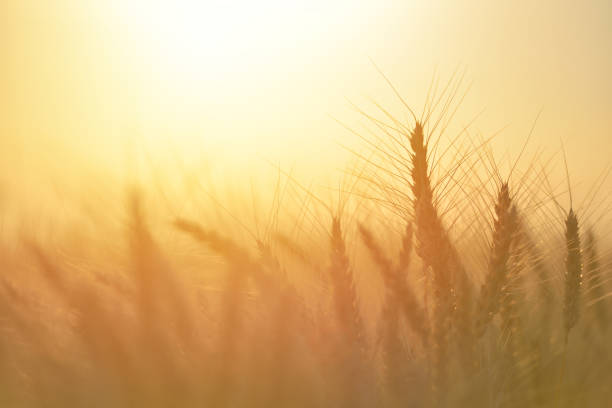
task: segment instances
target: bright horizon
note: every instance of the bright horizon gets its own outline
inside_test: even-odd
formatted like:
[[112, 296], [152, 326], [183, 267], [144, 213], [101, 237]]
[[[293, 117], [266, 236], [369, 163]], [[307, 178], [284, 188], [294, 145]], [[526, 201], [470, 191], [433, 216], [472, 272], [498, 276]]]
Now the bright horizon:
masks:
[[343, 147], [361, 149], [360, 140], [340, 126], [334, 118], [360, 131], [363, 119], [351, 109], [347, 100], [368, 111], [374, 111], [370, 97], [402, 118], [407, 114], [369, 59], [380, 67], [414, 109], [421, 111], [434, 74], [443, 84], [456, 72], [466, 72], [463, 89], [472, 84], [448, 131], [452, 134], [478, 116], [470, 131], [487, 137], [504, 128], [494, 143], [497, 154], [515, 157], [541, 109], [529, 152], [543, 147], [551, 154], [560, 151], [562, 139], [569, 154], [569, 165], [577, 184], [588, 184], [609, 165], [612, 89], [608, 76], [612, 69], [612, 5], [603, 1], [591, 3], [588, 8], [569, 2], [523, 2], [517, 3], [396, 1], [374, 2], [313, 2], [291, 3], [275, 1], [237, 3], [231, 8], [222, 2], [69, 1], [41, 2], [29, 1], [6, 1], [2, 7], [0, 87], [3, 93], [1, 110], [2, 160], [7, 166], [22, 165], [26, 172], [37, 172], [47, 178], [59, 157], [63, 167], [90, 166], [98, 170], [126, 168], [126, 152], [145, 152], [161, 162], [172, 162], [168, 151], [189, 163], [204, 160], [221, 172], [256, 170], [271, 162], [312, 175], [343, 168], [350, 156]]

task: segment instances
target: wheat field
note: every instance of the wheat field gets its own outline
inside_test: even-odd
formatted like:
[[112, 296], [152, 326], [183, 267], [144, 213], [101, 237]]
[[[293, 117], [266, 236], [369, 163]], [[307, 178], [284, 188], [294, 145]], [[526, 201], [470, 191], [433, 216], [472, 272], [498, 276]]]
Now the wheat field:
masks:
[[184, 0], [0, 0], [0, 408], [312, 408], [401, 408], [612, 407], [612, 138], [612, 2], [555, 0], [496, 2], [477, 0], [255, 0], [215, 1]]
[[[510, 167], [498, 164], [488, 141], [462, 132], [444, 147], [439, 143], [456, 94], [450, 92], [437, 115], [431, 98], [419, 119], [406, 105], [412, 120], [400, 121], [379, 106], [384, 118], [361, 112], [378, 131], [363, 139], [369, 155], [358, 154], [328, 202], [280, 168], [269, 211], [259, 211], [260, 228], [248, 228], [246, 212], [233, 212], [217, 201], [215, 213], [160, 209], [158, 193], [138, 185], [120, 187], [119, 201], [89, 212], [90, 221], [80, 221], [52, 240], [24, 227], [2, 243], [0, 396], [4, 407], [99, 407], [355, 407], [394, 406], [437, 407], [604, 407], [611, 399], [610, 256], [598, 224], [607, 214], [600, 180], [579, 206], [572, 201], [570, 177], [555, 186], [549, 177], [552, 159], [515, 157]], [[226, 212], [232, 215], [232, 222], [219, 222]]]

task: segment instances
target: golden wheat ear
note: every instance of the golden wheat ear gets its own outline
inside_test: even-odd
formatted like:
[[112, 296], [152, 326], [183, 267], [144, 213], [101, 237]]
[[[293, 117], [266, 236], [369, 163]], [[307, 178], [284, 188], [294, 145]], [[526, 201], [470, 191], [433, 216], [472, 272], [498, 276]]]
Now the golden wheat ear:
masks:
[[570, 209], [565, 221], [565, 234], [566, 250], [565, 273], [565, 291], [563, 311], [565, 334], [565, 341], [567, 342], [570, 331], [578, 322], [580, 314], [580, 302], [582, 279], [582, 255], [580, 243], [579, 224], [577, 217], [573, 209]]
[[510, 250], [517, 227], [517, 221], [512, 210], [512, 202], [507, 183], [503, 183], [498, 193], [497, 201], [495, 204], [495, 215], [494, 224], [488, 269], [486, 277], [481, 289], [478, 301], [477, 314], [475, 325], [475, 333], [477, 338], [481, 337], [486, 330], [487, 326], [498, 312], [500, 304], [500, 293], [506, 282], [508, 274], [508, 261], [510, 257]]
[[399, 260], [397, 266], [393, 266], [380, 247], [371, 232], [364, 226], [360, 225], [359, 229], [361, 237], [368, 250], [370, 255], [377, 265], [381, 273], [386, 290], [386, 298], [385, 302], [388, 303], [388, 307], [401, 311], [405, 317], [410, 327], [419, 337], [424, 344], [426, 344], [427, 332], [427, 326], [424, 317], [424, 312], [416, 297], [411, 289], [408, 285], [405, 274], [411, 262], [412, 244], [412, 224], [409, 223], [402, 241], [402, 248], [399, 255]]
[[360, 348], [365, 348], [364, 329], [361, 314], [359, 310], [359, 302], [355, 288], [353, 273], [346, 252], [346, 248], [340, 221], [338, 217], [333, 217], [332, 221], [331, 238], [331, 248], [329, 273], [332, 281], [334, 302], [337, 316], [340, 325], [340, 329], [344, 332], [345, 338]]
[[410, 136], [410, 144], [412, 149], [411, 160], [411, 167], [413, 202], [413, 206], [416, 228], [416, 252], [423, 262], [424, 266], [432, 278], [433, 296], [433, 320], [431, 326], [431, 351], [432, 355], [431, 374], [432, 395], [434, 400], [434, 404], [441, 404], [445, 396], [445, 389], [447, 385], [447, 373], [449, 341], [451, 329], [452, 316], [456, 306], [456, 292], [453, 286], [453, 273], [460, 269], [447, 233], [442, 224], [433, 197], [432, 185], [429, 174], [428, 149], [422, 124], [417, 122]]

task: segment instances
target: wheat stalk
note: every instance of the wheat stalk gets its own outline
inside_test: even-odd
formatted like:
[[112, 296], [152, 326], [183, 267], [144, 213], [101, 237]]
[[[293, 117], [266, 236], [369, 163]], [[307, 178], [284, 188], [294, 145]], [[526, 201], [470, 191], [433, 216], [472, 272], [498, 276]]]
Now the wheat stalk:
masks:
[[516, 212], [513, 208], [507, 183], [503, 183], [499, 191], [497, 201], [495, 205], [495, 216], [494, 225], [488, 270], [485, 280], [481, 288], [477, 309], [476, 328], [475, 332], [477, 337], [481, 337], [484, 333], [488, 324], [499, 310], [500, 298], [500, 293], [502, 288], [506, 283], [508, 276], [508, 262], [510, 255], [510, 250], [517, 227]]
[[565, 291], [563, 311], [566, 344], [571, 330], [579, 320], [580, 312], [580, 300], [582, 280], [582, 254], [580, 245], [579, 226], [578, 220], [573, 209], [570, 209], [565, 222], [566, 229], [565, 236], [567, 254], [565, 264]]

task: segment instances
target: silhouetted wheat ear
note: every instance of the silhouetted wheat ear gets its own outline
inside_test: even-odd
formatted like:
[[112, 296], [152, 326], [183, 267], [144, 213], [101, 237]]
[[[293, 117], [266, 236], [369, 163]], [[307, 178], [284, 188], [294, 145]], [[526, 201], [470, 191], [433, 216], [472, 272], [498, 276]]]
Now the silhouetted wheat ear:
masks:
[[440, 399], [444, 397], [443, 389], [446, 383], [446, 373], [448, 342], [450, 331], [451, 318], [455, 302], [455, 292], [452, 286], [450, 261], [453, 251], [434, 204], [430, 178], [428, 172], [427, 146], [425, 142], [422, 124], [417, 122], [410, 136], [410, 144], [412, 149], [411, 162], [412, 166], [411, 173], [412, 179], [413, 205], [416, 227], [416, 252], [422, 260], [426, 269], [432, 272], [433, 300], [433, 314], [431, 351], [432, 355], [432, 387], [435, 403], [441, 403]]
[[565, 275], [565, 292], [563, 313], [564, 317], [565, 335], [566, 343], [571, 329], [575, 326], [579, 319], [580, 310], [579, 310], [582, 279], [582, 256], [580, 244], [579, 229], [578, 220], [573, 209], [570, 209], [565, 222], [566, 228], [566, 248], [567, 252], [565, 266], [566, 266]]
[[434, 283], [440, 290], [444, 288], [450, 291], [450, 280], [448, 264], [450, 249], [446, 234], [441, 224], [433, 202], [431, 183], [428, 172], [427, 153], [427, 147], [425, 143], [422, 125], [418, 121], [410, 137], [410, 142], [413, 152], [411, 157], [412, 165], [412, 177], [413, 207], [415, 215], [416, 231], [416, 252], [423, 261], [426, 267], [430, 267], [433, 273]]
[[331, 240], [331, 263], [329, 269], [333, 290], [333, 297], [337, 320], [345, 343], [340, 346], [338, 368], [340, 372], [340, 385], [343, 396], [343, 406], [349, 407], [368, 406], [371, 402], [366, 388], [362, 388], [365, 382], [370, 381], [371, 372], [366, 363], [367, 342], [365, 336], [365, 330], [359, 306], [352, 269], [351, 269], [342, 232], [340, 219], [334, 215], [332, 219]]
[[[498, 295], [499, 299], [497, 302], [501, 319], [501, 328], [502, 342], [506, 347], [512, 362], [518, 361], [519, 343], [521, 335], [520, 307], [523, 301], [521, 288], [522, 274], [525, 264], [522, 243], [514, 236], [508, 249], [508, 256], [506, 260], [505, 270], [505, 274], [502, 285], [499, 289]], [[515, 223], [517, 216], [516, 208], [513, 205], [508, 216], [511, 223]]]
[[[499, 305], [500, 325], [500, 337], [499, 342], [503, 347], [502, 373], [505, 392], [511, 396], [512, 405], [531, 405], [538, 391], [535, 387], [536, 373], [539, 362], [539, 357], [536, 351], [526, 338], [524, 304], [525, 306], [525, 287], [524, 283], [529, 259], [527, 246], [529, 242], [525, 239], [525, 235], [517, 226], [517, 231], [513, 237], [509, 252], [510, 256], [507, 262], [507, 277], [501, 289]], [[510, 211], [510, 218], [518, 224], [517, 208], [513, 205]]]
[[390, 308], [401, 310], [411, 328], [424, 342], [427, 334], [426, 325], [424, 318], [424, 313], [413, 292], [408, 285], [406, 278], [404, 274], [409, 266], [412, 248], [412, 229], [411, 224], [408, 224], [403, 240], [399, 258], [398, 266], [394, 266], [387, 258], [380, 247], [376, 242], [370, 231], [361, 224], [359, 228], [362, 239], [368, 250], [371, 256], [379, 268], [385, 285], [386, 293], [385, 301]]
[[487, 274], [484, 282], [481, 288], [480, 295], [478, 302], [475, 335], [480, 338], [486, 330], [487, 326], [499, 309], [500, 297], [500, 292], [502, 288], [506, 283], [508, 272], [508, 260], [510, 256], [510, 249], [517, 227], [516, 212], [511, 210], [512, 204], [507, 183], [503, 183], [498, 193], [497, 201], [495, 205], [495, 216], [489, 262]]
[[340, 221], [338, 217], [333, 217], [332, 221], [331, 238], [331, 247], [330, 266], [329, 271], [333, 287], [333, 295], [337, 318], [341, 329], [349, 342], [352, 342], [360, 348], [365, 347], [364, 331], [353, 275], [347, 254]]
[[250, 254], [246, 250], [235, 243], [232, 240], [222, 236], [214, 231], [203, 228], [198, 223], [182, 219], [176, 219], [173, 224], [177, 229], [189, 235], [197, 241], [206, 246], [214, 252], [221, 256], [230, 264], [240, 268], [247, 268], [242, 272], [249, 272], [251, 268], [257, 267], [257, 265], [252, 259]]

